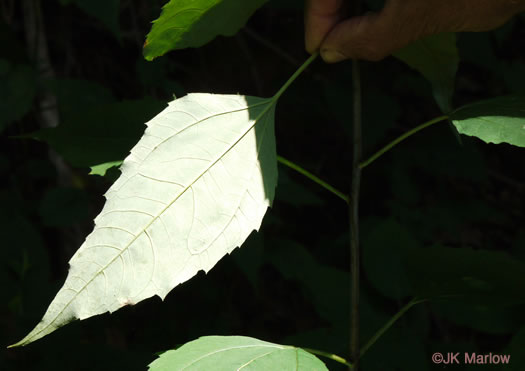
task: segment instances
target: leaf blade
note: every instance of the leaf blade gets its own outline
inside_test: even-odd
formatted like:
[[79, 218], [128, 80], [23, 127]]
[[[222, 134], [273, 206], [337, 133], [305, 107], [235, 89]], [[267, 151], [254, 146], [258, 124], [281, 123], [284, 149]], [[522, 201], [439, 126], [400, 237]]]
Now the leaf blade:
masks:
[[485, 142], [497, 144], [506, 143], [521, 147], [525, 147], [525, 96], [521, 95], [515, 95], [491, 99], [478, 102], [461, 107], [450, 114], [451, 121], [457, 129], [459, 133], [477, 137]]
[[455, 78], [459, 63], [459, 53], [456, 44], [456, 37], [454, 33], [441, 33], [443, 34], [433, 35], [417, 41], [398, 51], [392, 54], [397, 58], [418, 71], [432, 84], [432, 89], [434, 97], [439, 106], [443, 112], [449, 112], [451, 109], [451, 102], [454, 90]]
[[406, 253], [405, 259], [408, 275], [414, 290], [414, 295], [422, 299], [437, 300], [450, 300], [481, 305], [506, 306], [525, 303], [525, 264], [500, 251], [480, 250], [473, 250], [465, 248], [450, 248], [437, 245], [431, 247], [414, 249]]
[[200, 270], [209, 271], [223, 256], [242, 244], [251, 232], [258, 229], [268, 206], [272, 204], [277, 177], [277, 165], [273, 121], [275, 100], [251, 97], [204, 94], [191, 94], [173, 102], [162, 112], [149, 122], [145, 133], [121, 166], [122, 175], [106, 193], [106, 204], [95, 220], [95, 228], [71, 259], [68, 277], [39, 324], [23, 339], [12, 346], [25, 345], [46, 335], [75, 319], [82, 319], [118, 309], [156, 295], [163, 299], [172, 288], [194, 276]]
[[152, 60], [156, 57], [160, 56], [171, 50], [181, 49], [191, 47], [199, 47], [209, 42], [219, 35], [232, 36], [244, 25], [249, 17], [268, 0], [249, 0], [241, 3], [235, 0], [171, 0], [164, 7], [159, 18], [153, 22], [153, 26], [147, 37], [144, 47], [144, 55], [147, 60]]
[[149, 365], [149, 370], [153, 371], [172, 370], [196, 370], [211, 369], [220, 371], [245, 370], [293, 369], [298, 370], [328, 370], [323, 362], [311, 354], [299, 348], [271, 343], [252, 338], [241, 336], [206, 336], [185, 344], [176, 350], [172, 350], [165, 352], [156, 360]]

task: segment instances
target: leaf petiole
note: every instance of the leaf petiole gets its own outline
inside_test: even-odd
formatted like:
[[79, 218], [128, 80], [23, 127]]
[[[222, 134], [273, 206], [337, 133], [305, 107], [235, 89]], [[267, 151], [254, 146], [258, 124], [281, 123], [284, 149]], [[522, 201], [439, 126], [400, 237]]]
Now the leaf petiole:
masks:
[[360, 359], [364, 355], [373, 344], [387, 331], [394, 325], [396, 321], [400, 318], [411, 308], [415, 305], [426, 301], [426, 299], [414, 298], [409, 302], [396, 313], [388, 322], [375, 333], [372, 337], [361, 349], [360, 354]]
[[359, 164], [359, 168], [363, 169], [385, 153], [391, 149], [402, 141], [413, 135], [427, 127], [445, 120], [449, 119], [449, 115], [443, 115], [428, 121], [410, 130], [397, 138], [378, 151], [368, 159], [364, 161]]
[[277, 92], [272, 98], [272, 99], [275, 103], [279, 98], [295, 80], [318, 56], [320, 52], [316, 52], [309, 57], [294, 73]]
[[325, 357], [333, 360], [337, 362], [345, 365], [351, 368], [353, 367], [353, 365], [345, 359], [335, 354], [314, 349], [308, 348], [301, 348], [304, 350], [315, 355], [317, 355]]
[[287, 159], [283, 157], [278, 155], [277, 158], [278, 162], [294, 170], [327, 190], [343, 200], [347, 203], [349, 202], [349, 197], [342, 192], [308, 171], [298, 165]]

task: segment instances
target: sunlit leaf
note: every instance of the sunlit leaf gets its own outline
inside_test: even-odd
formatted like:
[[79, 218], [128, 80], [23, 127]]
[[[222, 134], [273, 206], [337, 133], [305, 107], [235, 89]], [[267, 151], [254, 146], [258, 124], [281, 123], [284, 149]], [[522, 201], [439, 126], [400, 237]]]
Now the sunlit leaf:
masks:
[[104, 176], [109, 169], [120, 166], [122, 163], [122, 161], [110, 161], [112, 162], [108, 162], [92, 166], [91, 167], [90, 175], [97, 175]]
[[459, 133], [476, 137], [488, 143], [508, 143], [516, 146], [525, 147], [525, 95], [517, 95], [492, 99], [478, 102], [459, 108], [450, 114], [450, 118], [457, 129]]
[[219, 35], [230, 36], [235, 34], [246, 22], [249, 17], [268, 0], [245, 0], [241, 2], [237, 0], [171, 0], [164, 7], [159, 18], [153, 22], [153, 26], [147, 37], [144, 47], [144, 55], [147, 60], [151, 60], [171, 50], [182, 49], [190, 47], [199, 47], [209, 42]]
[[68, 277], [39, 324], [15, 346], [25, 345], [50, 333], [75, 319], [83, 319], [134, 304], [155, 295], [163, 298], [177, 285], [191, 278], [201, 270], [207, 272], [225, 255], [242, 244], [253, 230], [257, 230], [268, 207], [272, 202], [277, 181], [277, 167], [274, 132], [274, 113], [276, 98], [267, 99], [235, 95], [191, 94], [168, 104], [167, 108], [149, 122], [142, 138], [131, 151], [120, 169], [122, 174], [106, 194], [106, 204], [95, 221], [95, 228], [71, 259]]
[[177, 349], [164, 352], [159, 358], [149, 365], [149, 371], [168, 371], [183, 370], [192, 371], [209, 370], [220, 371], [251, 370], [255, 371], [278, 370], [319, 371], [328, 370], [322, 361], [302, 349], [290, 346], [275, 344], [248, 337], [236, 336], [207, 336], [188, 343]]

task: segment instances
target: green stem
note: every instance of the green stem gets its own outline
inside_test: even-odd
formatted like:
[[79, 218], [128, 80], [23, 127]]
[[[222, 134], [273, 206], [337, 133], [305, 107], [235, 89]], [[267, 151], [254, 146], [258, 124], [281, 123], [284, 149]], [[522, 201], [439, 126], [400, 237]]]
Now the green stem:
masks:
[[345, 359], [337, 355], [331, 353], [318, 350], [309, 348], [301, 348], [304, 350], [310, 353], [328, 358], [345, 365], [351, 368], [352, 364]]
[[289, 160], [281, 156], [277, 156], [277, 160], [282, 164], [290, 168], [303, 175], [312, 181], [316, 183], [327, 190], [343, 200], [347, 203], [349, 202], [349, 197], [329, 184], [313, 174], [309, 172], [303, 168]]
[[414, 298], [402, 308], [382, 327], [375, 333], [372, 337], [362, 348], [360, 352], [360, 359], [364, 355], [373, 344], [387, 331], [393, 326], [396, 321], [400, 318], [413, 306], [420, 303], [426, 301], [426, 299], [422, 299]]
[[319, 52], [316, 52], [309, 57], [295, 72], [286, 82], [272, 98], [274, 102], [278, 100], [279, 98], [286, 90], [295, 80], [319, 55]]
[[[354, 59], [352, 61], [353, 119], [353, 154], [351, 175], [350, 198], [350, 202], [348, 207], [349, 223], [349, 244], [350, 260], [349, 258], [351, 279], [350, 286], [350, 303], [351, 303], [349, 316], [350, 324], [349, 330], [350, 348], [350, 356], [353, 363], [353, 370], [358, 371], [359, 367], [360, 325], [360, 257], [359, 234], [359, 207], [361, 176], [361, 169], [359, 165], [362, 157], [362, 96], [360, 66], [358, 60]], [[356, 15], [361, 13], [356, 8]], [[355, 4], [359, 4], [358, 0]]]
[[447, 120], [450, 116], [444, 115], [439, 117], [438, 117], [424, 123], [412, 129], [406, 133], [400, 136], [388, 144], [373, 155], [367, 160], [361, 163], [360, 163], [359, 167], [362, 169], [367, 166], [399, 143], [409, 137], [424, 129], [425, 128], [442, 121]]

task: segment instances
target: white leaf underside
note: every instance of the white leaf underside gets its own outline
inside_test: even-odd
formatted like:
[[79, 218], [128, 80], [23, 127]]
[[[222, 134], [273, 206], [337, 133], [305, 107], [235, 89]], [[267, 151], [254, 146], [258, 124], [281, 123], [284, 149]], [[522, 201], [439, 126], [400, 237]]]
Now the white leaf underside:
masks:
[[277, 181], [277, 167], [274, 131], [274, 100], [236, 95], [191, 94], [170, 103], [168, 107], [148, 123], [145, 133], [121, 166], [122, 174], [106, 193], [106, 204], [96, 219], [94, 229], [70, 261], [70, 268], [66, 281], [50, 305], [42, 320], [27, 336], [14, 346], [24, 345], [40, 338], [75, 319], [83, 319], [134, 304], [155, 295], [163, 298], [177, 285], [191, 278], [200, 270], [207, 272], [225, 255], [242, 244], [253, 230], [258, 230], [265, 212], [272, 202]]

